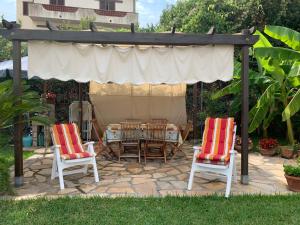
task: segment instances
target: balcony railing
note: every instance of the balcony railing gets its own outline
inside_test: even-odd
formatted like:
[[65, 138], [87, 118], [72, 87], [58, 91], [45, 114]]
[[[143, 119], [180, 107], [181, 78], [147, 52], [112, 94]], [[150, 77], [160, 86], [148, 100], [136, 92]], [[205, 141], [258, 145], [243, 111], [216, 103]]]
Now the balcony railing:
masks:
[[77, 22], [84, 18], [88, 18], [92, 19], [97, 24], [112, 24], [128, 26], [132, 23], [138, 23], [138, 14], [133, 12], [111, 11], [95, 9], [87, 8], [82, 8], [66, 6], [34, 3], [28, 2], [27, 10], [28, 10], [27, 14], [33, 19], [42, 20], [62, 20], [72, 22], [72, 23]]

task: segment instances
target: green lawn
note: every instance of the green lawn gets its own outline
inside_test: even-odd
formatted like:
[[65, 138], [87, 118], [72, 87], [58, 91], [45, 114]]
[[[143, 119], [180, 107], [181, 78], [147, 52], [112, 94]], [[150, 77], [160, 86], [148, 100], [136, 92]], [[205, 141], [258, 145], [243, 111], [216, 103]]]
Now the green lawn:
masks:
[[[9, 175], [9, 168], [14, 162], [14, 154], [13, 147], [9, 146], [4, 146], [0, 147], [0, 195], [5, 194], [11, 194], [13, 193], [12, 188], [10, 184]], [[25, 158], [24, 159], [34, 154], [31, 152], [24, 152], [23, 157]]]
[[208, 197], [177, 197], [155, 198], [82, 198], [78, 197], [74, 198], [44, 199], [17, 201], [0, 201], [0, 224], [69, 224], [107, 224], [168, 224], [240, 224], [250, 225], [253, 224], [281, 224], [300, 224], [300, 195], [291, 195], [287, 196], [239, 196], [226, 199], [223, 197], [212, 196]]

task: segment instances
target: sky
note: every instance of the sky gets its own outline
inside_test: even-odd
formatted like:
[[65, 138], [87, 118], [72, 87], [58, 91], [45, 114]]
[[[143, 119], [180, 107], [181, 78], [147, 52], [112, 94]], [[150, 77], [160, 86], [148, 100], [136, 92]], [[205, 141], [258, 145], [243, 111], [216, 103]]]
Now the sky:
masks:
[[[151, 24], [157, 24], [159, 21], [162, 10], [166, 8], [168, 4], [169, 5], [173, 4], [178, 0], [137, 0], [136, 7], [136, 9], [139, 14], [139, 22], [140, 26], [144, 27]], [[10, 21], [15, 21], [16, 19], [16, 0], [0, 0], [0, 16], [4, 16], [4, 18]]]

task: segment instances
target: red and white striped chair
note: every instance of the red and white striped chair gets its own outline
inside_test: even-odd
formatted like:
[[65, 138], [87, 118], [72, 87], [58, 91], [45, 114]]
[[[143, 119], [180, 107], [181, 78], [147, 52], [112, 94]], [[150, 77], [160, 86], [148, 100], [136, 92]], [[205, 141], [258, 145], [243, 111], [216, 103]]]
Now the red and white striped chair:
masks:
[[[51, 126], [51, 135], [54, 146], [52, 147], [54, 150], [54, 158], [52, 166], [52, 172], [51, 179], [55, 179], [54, 178], [59, 176], [60, 188], [64, 190], [64, 183], [63, 176], [66, 175], [83, 172], [83, 173], [87, 173], [88, 167], [89, 164], [93, 165], [94, 175], [96, 184], [99, 180], [94, 150], [93, 146], [94, 142], [89, 142], [82, 145], [79, 133], [79, 129], [75, 123], [71, 123], [69, 124], [59, 124]], [[76, 170], [63, 172], [63, 169], [80, 165], [84, 165], [83, 169], [78, 169]], [[84, 149], [84, 146], [87, 146], [87, 150]]]
[[188, 190], [191, 190], [193, 182], [195, 172], [201, 171], [206, 172], [212, 172], [218, 174], [225, 175], [227, 178], [227, 183], [226, 188], [225, 197], [229, 197], [231, 186], [232, 180], [232, 176], [234, 176], [234, 181], [236, 181], [236, 172], [235, 157], [236, 153], [234, 150], [234, 145], [236, 133], [236, 126], [233, 118], [207, 118], [205, 122], [205, 127], [202, 142], [202, 146], [194, 146], [194, 155], [188, 185]]

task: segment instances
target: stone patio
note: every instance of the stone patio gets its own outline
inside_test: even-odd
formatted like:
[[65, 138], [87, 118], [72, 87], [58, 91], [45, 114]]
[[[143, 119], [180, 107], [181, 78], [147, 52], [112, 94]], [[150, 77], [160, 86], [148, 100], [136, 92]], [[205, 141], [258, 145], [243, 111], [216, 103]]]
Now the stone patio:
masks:
[[[87, 175], [79, 174], [65, 176], [65, 189], [61, 191], [59, 187], [58, 178], [52, 181], [50, 178], [53, 155], [50, 153], [44, 154], [44, 149], [36, 150], [36, 154], [24, 161], [24, 186], [15, 190], [16, 195], [22, 197], [45, 196], [70, 195], [77, 195], [84, 194], [104, 196], [155, 196], [178, 195], [198, 195], [219, 194], [223, 195], [225, 191], [225, 184], [222, 178], [212, 174], [206, 173], [196, 173], [192, 191], [187, 191], [187, 183], [192, 159], [193, 151], [190, 145], [184, 145], [183, 149], [184, 154], [180, 153], [173, 159], [169, 160], [166, 165], [160, 159], [147, 162], [147, 165], [135, 163], [137, 161], [112, 161], [104, 160], [101, 156], [97, 160], [98, 168], [100, 176], [100, 183], [95, 184], [91, 166]], [[278, 157], [264, 157], [257, 153], [251, 153], [249, 156], [249, 169], [250, 185], [241, 185], [238, 177], [238, 182], [232, 184], [232, 195], [257, 193], [264, 194], [281, 194], [290, 193], [287, 188], [282, 165], [288, 161]], [[237, 158], [238, 176], [240, 173], [240, 154]], [[13, 168], [11, 168], [11, 176], [13, 181]]]

